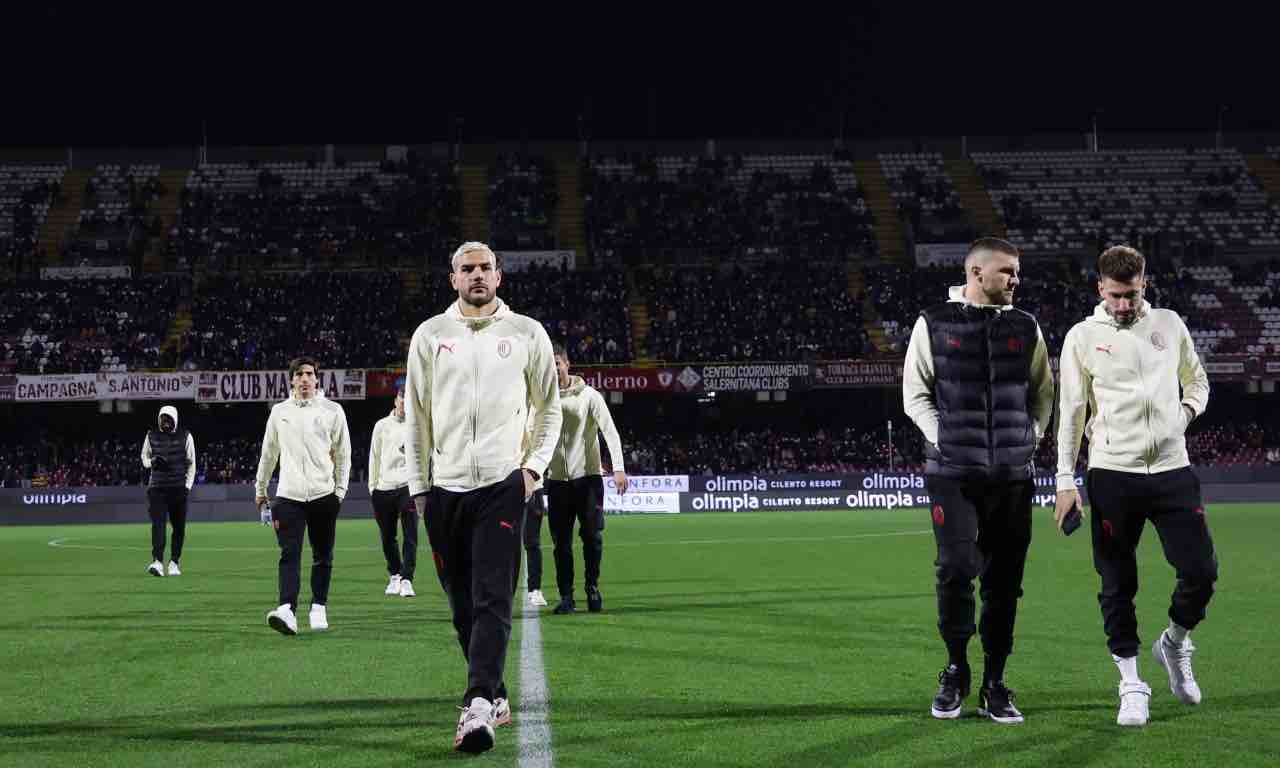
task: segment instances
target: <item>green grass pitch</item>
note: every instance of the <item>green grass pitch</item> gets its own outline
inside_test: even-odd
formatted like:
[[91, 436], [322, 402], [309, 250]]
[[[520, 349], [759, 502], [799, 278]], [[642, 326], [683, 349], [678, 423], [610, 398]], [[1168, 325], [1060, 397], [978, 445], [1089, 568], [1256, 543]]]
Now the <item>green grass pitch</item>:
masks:
[[[927, 510], [610, 517], [605, 534], [604, 614], [540, 617], [555, 761], [562, 766], [1142, 766], [1280, 766], [1280, 606], [1275, 505], [1216, 505], [1208, 510], [1222, 568], [1217, 594], [1195, 639], [1204, 704], [1191, 708], [1175, 701], [1148, 648], [1164, 624], [1173, 577], [1149, 525], [1142, 542], [1139, 617], [1144, 646], [1139, 668], [1153, 689], [1151, 725], [1141, 730], [1115, 726], [1117, 675], [1105, 647], [1086, 529], [1068, 539], [1053, 530], [1049, 513], [1039, 509], [1007, 679], [1028, 722], [1006, 727], [975, 717], [976, 691], [960, 721], [934, 721], [927, 711], [945, 655], [935, 629], [933, 546]], [[372, 520], [345, 520], [339, 525], [328, 633], [281, 637], [266, 627], [265, 613], [274, 606], [277, 547], [269, 530], [250, 522], [190, 525], [181, 578], [147, 577], [149, 532], [143, 525], [10, 527], [0, 533], [0, 766], [408, 766], [462, 760], [513, 766], [518, 760], [517, 729], [501, 729], [495, 751], [475, 759], [450, 751], [465, 671], [423, 537], [416, 600], [384, 597], [385, 574]], [[506, 666], [514, 700], [518, 700], [520, 623], [517, 619]], [[554, 596], [554, 568], [544, 527], [545, 592]], [[970, 653], [979, 674], [981, 653], [976, 637]], [[304, 564], [301, 623], [309, 597]]]

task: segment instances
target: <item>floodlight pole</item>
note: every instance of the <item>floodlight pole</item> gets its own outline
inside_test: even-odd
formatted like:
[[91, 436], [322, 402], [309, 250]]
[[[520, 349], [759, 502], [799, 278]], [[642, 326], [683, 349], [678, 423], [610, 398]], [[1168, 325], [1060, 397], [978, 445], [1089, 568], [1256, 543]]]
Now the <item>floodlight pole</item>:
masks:
[[888, 440], [889, 448], [889, 470], [891, 473], [895, 471], [893, 437], [893, 427], [891, 419], [887, 421]]

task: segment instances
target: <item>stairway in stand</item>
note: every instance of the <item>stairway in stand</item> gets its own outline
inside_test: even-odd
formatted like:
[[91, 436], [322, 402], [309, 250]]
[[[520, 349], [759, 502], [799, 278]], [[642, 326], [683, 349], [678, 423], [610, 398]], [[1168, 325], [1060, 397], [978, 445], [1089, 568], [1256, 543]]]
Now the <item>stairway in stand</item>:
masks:
[[585, 236], [585, 207], [583, 195], [580, 186], [580, 169], [577, 159], [556, 159], [557, 188], [559, 197], [556, 210], [557, 244], [559, 248], [574, 251], [577, 264], [582, 265], [588, 261]]
[[63, 264], [62, 250], [70, 234], [78, 229], [85, 187], [94, 172], [88, 170], [81, 169], [67, 171], [61, 183], [63, 198], [61, 204], [50, 208], [45, 221], [41, 228], [36, 252], [44, 249], [45, 257], [42, 262], [37, 264], [37, 268], [47, 266], [58, 266]]
[[944, 166], [954, 185], [960, 198], [961, 206], [973, 216], [975, 226], [980, 236], [994, 236], [1007, 239], [1007, 230], [1002, 217], [995, 207], [982, 179], [971, 159], [967, 157], [959, 157], [945, 160]]
[[903, 230], [899, 219], [897, 205], [892, 196], [890, 188], [879, 161], [854, 161], [854, 171], [868, 207], [874, 215], [875, 220], [873, 229], [881, 258], [892, 263], [903, 263], [906, 259]]
[[462, 198], [462, 233], [465, 241], [473, 241], [488, 242], [490, 226], [488, 203], [489, 192], [488, 185], [488, 172], [486, 166], [474, 165], [462, 165], [459, 170], [459, 176]]

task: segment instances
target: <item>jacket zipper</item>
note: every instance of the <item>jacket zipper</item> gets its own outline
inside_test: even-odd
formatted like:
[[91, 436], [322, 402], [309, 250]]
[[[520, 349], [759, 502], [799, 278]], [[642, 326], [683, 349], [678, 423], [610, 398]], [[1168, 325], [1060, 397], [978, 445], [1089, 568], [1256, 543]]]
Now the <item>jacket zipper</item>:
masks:
[[478, 486], [480, 482], [480, 472], [476, 456], [478, 449], [478, 427], [479, 393], [480, 387], [478, 353], [479, 343], [478, 339], [479, 331], [472, 327], [473, 336], [472, 340], [473, 380], [473, 397], [472, 424], [473, 431], [471, 465], [472, 463], [473, 484]]
[[1144, 416], [1148, 432], [1149, 446], [1148, 471], [1155, 458], [1158, 449], [1151, 423], [1151, 401], [1145, 385], [1145, 379], [1141, 357], [1141, 345], [1135, 344], [1137, 363], [1141, 390], [1144, 394]]
[[[992, 347], [992, 335], [994, 322], [989, 317], [986, 327], [986, 337], [988, 365], [986, 423], [988, 450], [988, 471], [993, 470], [995, 466], [993, 422], [994, 398], [994, 378], [996, 374], [996, 369], [994, 355]], [[997, 312], [994, 319], [998, 319], [999, 315]]]

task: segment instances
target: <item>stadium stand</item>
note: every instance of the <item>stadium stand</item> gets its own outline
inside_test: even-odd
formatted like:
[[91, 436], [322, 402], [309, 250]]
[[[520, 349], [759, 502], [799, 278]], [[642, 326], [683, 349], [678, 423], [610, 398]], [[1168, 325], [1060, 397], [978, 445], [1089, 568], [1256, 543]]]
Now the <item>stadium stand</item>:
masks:
[[995, 205], [1004, 215], [1009, 237], [1029, 253], [1097, 250], [1099, 245], [1114, 242], [1140, 243], [1142, 237], [1159, 235], [1220, 248], [1280, 247], [1280, 218], [1256, 180], [1250, 174], [1242, 154], [1235, 149], [1140, 149], [1097, 152], [1057, 151], [976, 153], [972, 155]]
[[489, 189], [488, 200], [490, 223], [489, 244], [497, 250], [511, 249], [544, 250], [556, 247], [554, 214], [559, 198], [554, 171], [544, 158], [500, 155], [489, 169]]
[[149, 277], [130, 280], [72, 280], [20, 281], [0, 286], [0, 361], [13, 361], [17, 373], [36, 374], [73, 373], [172, 367], [172, 360], [164, 355], [161, 349], [179, 299], [189, 292], [189, 281], [174, 277]]
[[304, 162], [240, 163], [210, 163], [192, 170], [184, 188], [180, 218], [170, 236], [171, 259], [177, 264], [239, 267], [243, 265], [281, 266], [420, 263], [423, 254], [443, 252], [456, 245], [460, 235], [460, 193], [454, 167], [410, 158], [398, 163], [368, 161], [322, 165]]
[[900, 216], [910, 223], [916, 242], [943, 242], [970, 241], [978, 234], [969, 216], [963, 209], [959, 192], [945, 168], [941, 153], [913, 153], [909, 154], [882, 154], [878, 156], [882, 171], [889, 185], [891, 195], [898, 206]]
[[871, 215], [862, 196], [850, 161], [827, 155], [735, 155], [730, 157], [624, 156], [593, 159], [582, 168], [587, 235], [590, 248], [604, 251], [637, 247], [684, 248], [763, 246], [809, 246], [873, 252], [875, 247]]
[[16, 268], [27, 263], [36, 250], [41, 228], [45, 221], [51, 204], [61, 197], [63, 181], [67, 166], [58, 164], [0, 164], [0, 268]]

